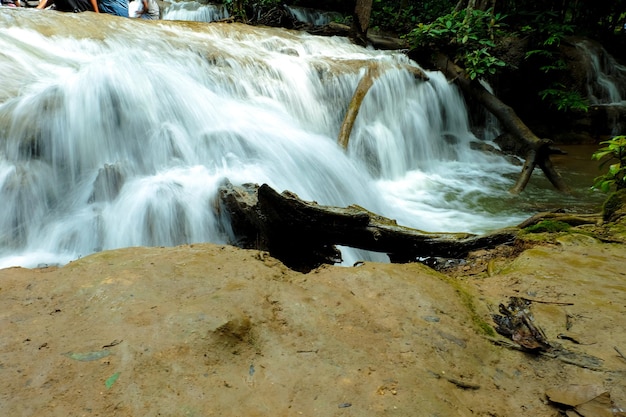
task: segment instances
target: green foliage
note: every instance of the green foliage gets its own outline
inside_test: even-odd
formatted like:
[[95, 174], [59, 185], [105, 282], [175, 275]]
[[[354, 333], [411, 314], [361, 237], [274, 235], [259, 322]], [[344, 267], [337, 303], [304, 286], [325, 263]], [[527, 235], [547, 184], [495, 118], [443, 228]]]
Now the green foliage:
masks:
[[435, 44], [439, 46], [445, 45], [455, 52], [455, 59], [465, 67], [467, 73], [471, 79], [488, 75], [494, 75], [499, 67], [504, 67], [506, 63], [491, 53], [495, 47], [494, 38], [501, 34], [505, 16], [498, 13], [494, 14], [491, 9], [486, 11], [476, 10], [455, 11], [439, 17], [429, 24], [418, 24], [407, 36], [413, 48], [425, 48]]
[[506, 65], [505, 62], [496, 57], [492, 56], [486, 48], [476, 49], [465, 56], [465, 61], [466, 71], [470, 79], [474, 79], [478, 77], [483, 77], [487, 75], [495, 75], [498, 67], [502, 67]]
[[604, 174], [595, 178], [593, 188], [598, 189], [604, 192], [609, 192], [614, 186], [616, 190], [626, 189], [626, 135], [612, 137], [611, 140], [601, 142], [602, 145], [607, 145], [597, 150], [592, 156], [593, 160], [601, 161], [600, 168], [609, 164], [608, 171]]
[[226, 7], [230, 15], [243, 20], [244, 21], [248, 21], [247, 11], [260, 9], [263, 10], [268, 10], [281, 4], [281, 1], [277, 0], [224, 0], [223, 3]]
[[542, 99], [543, 100], [548, 102], [560, 111], [569, 111], [573, 110], [588, 111], [589, 105], [589, 101], [578, 92], [576, 91], [566, 90], [562, 84], [554, 83], [552, 88], [541, 90], [539, 93]]
[[[523, 34], [530, 36], [532, 42], [536, 48], [528, 51], [524, 57], [535, 60], [539, 69], [545, 73], [557, 77], [562, 72], [567, 70], [567, 65], [562, 59], [558, 58], [559, 54], [558, 47], [563, 39], [574, 32], [574, 26], [560, 21], [559, 16], [551, 12], [544, 12], [535, 15], [532, 25], [523, 26], [520, 30]], [[540, 98], [559, 111], [588, 111], [589, 102], [580, 92], [567, 89], [562, 83], [552, 82], [546, 88], [539, 91]]]
[[420, 22], [431, 21], [439, 16], [447, 13], [453, 8], [455, 3], [449, 0], [428, 1], [378, 0], [373, 0], [371, 15], [371, 28], [396, 33], [407, 33]]

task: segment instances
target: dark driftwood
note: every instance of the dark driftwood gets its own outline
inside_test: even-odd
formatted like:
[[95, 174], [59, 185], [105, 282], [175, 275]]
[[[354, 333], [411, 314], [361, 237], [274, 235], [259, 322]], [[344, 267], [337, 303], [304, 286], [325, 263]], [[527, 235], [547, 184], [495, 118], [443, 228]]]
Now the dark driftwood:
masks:
[[391, 262], [409, 262], [431, 257], [462, 258], [471, 251], [511, 243], [516, 237], [518, 228], [503, 229], [494, 233], [480, 236], [463, 233], [429, 233], [398, 225], [394, 220], [379, 216], [357, 206], [343, 208], [319, 205], [314, 202], [305, 202], [289, 191], [280, 194], [267, 185], [246, 184], [238, 187], [226, 182], [219, 190], [222, 212], [230, 216], [234, 233], [238, 236], [238, 246], [266, 250], [292, 268], [307, 271], [324, 263], [331, 264], [341, 261], [335, 245], [341, 245], [389, 254]]
[[569, 188], [552, 164], [550, 157], [551, 151], [550, 146], [552, 141], [538, 138], [519, 118], [511, 107], [505, 104], [479, 84], [470, 80], [463, 69], [458, 66], [443, 54], [437, 54], [435, 58], [435, 65], [450, 79], [454, 80], [464, 93], [474, 98], [484, 106], [501, 122], [505, 129], [515, 137], [523, 146], [525, 157], [525, 162], [517, 182], [510, 192], [517, 194], [523, 191], [527, 184], [535, 167], [539, 166], [552, 184], [560, 191], [569, 192]]

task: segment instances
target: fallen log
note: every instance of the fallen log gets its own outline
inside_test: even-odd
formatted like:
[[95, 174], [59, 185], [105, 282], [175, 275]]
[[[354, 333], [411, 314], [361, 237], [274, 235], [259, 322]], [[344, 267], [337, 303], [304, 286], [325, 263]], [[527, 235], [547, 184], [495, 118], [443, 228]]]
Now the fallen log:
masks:
[[321, 206], [314, 202], [305, 202], [293, 193], [286, 191], [280, 194], [267, 185], [245, 184], [237, 187], [227, 182], [219, 188], [221, 212], [230, 216], [234, 234], [238, 237], [237, 245], [244, 248], [266, 250], [291, 268], [302, 271], [308, 271], [322, 264], [333, 264], [342, 261], [336, 245], [340, 245], [388, 254], [391, 262], [397, 263], [418, 261], [427, 258], [463, 258], [471, 251], [512, 243], [515, 239], [519, 228], [504, 229], [482, 236], [464, 233], [430, 233], [398, 225], [396, 221], [372, 213], [358, 206], [341, 207]]
[[462, 68], [455, 64], [445, 54], [436, 54], [434, 61], [437, 67], [460, 87], [463, 92], [477, 100], [499, 120], [507, 131], [513, 135], [523, 146], [525, 157], [525, 162], [517, 182], [510, 191], [515, 194], [522, 192], [528, 183], [535, 167], [539, 166], [554, 187], [563, 192], [570, 192], [569, 188], [552, 164], [550, 157], [552, 150], [550, 149], [551, 141], [547, 139], [541, 139], [532, 132], [515, 113], [511, 107], [502, 102], [494, 95], [477, 82], [471, 81]]

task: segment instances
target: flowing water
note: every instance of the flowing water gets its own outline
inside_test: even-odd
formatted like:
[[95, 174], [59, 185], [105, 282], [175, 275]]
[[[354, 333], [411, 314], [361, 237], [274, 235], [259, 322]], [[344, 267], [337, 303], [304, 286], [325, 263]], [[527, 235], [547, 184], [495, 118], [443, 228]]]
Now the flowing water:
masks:
[[587, 73], [587, 91], [591, 104], [612, 104], [621, 103], [626, 96], [626, 67], [621, 65], [600, 45], [594, 42], [587, 40], [583, 40], [576, 43], [576, 47], [580, 50], [581, 54], [585, 57], [588, 64]]
[[[203, 22], [212, 22], [227, 18], [230, 16], [224, 4], [216, 4], [193, 1], [182, 1], [173, 1], [163, 8], [162, 19], [167, 20], [177, 20]], [[139, 2], [136, 0], [130, 4]]]
[[[507, 193], [521, 168], [498, 156], [473, 150], [470, 143], [481, 140], [471, 133], [465, 105], [458, 91], [440, 73], [428, 72], [429, 81], [416, 80], [405, 67], [418, 65], [401, 54], [363, 49], [341, 38], [325, 38], [275, 29], [251, 28], [243, 25], [161, 21], [151, 22], [90, 13], [76, 14], [6, 8], [0, 11], [0, 157], [0, 267], [62, 264], [97, 251], [130, 246], [167, 246], [197, 242], [232, 243], [234, 239], [227, 219], [217, 212], [217, 189], [226, 178], [234, 184], [267, 183], [278, 191], [291, 190], [303, 199], [334, 206], [357, 204], [408, 226], [430, 231], [462, 231], [479, 233], [514, 224], [553, 203], [583, 205], [588, 196], [579, 194], [564, 202], [537, 173], [528, 192], [516, 197]], [[337, 145], [337, 135], [356, 85], [372, 63], [379, 66], [382, 72], [363, 102], [346, 152]], [[363, 257], [382, 260], [381, 256], [343, 249], [346, 264]]]
[[618, 63], [600, 44], [587, 40], [582, 40], [575, 43], [577, 48], [585, 59], [587, 66], [586, 70], [587, 76], [586, 84], [587, 88], [587, 97], [592, 105], [605, 107], [607, 115], [607, 123], [610, 127], [610, 133], [613, 135], [619, 135], [624, 134], [626, 127], [620, 120], [619, 114], [624, 112], [623, 110], [626, 105], [626, 67]]

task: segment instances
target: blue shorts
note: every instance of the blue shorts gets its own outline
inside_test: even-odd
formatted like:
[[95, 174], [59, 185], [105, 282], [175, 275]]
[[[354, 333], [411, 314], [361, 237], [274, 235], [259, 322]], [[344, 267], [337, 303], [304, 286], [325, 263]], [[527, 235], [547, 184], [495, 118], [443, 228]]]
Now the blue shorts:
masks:
[[104, 0], [98, 3], [99, 12], [106, 13], [124, 17], [129, 17], [128, 6], [128, 0]]

